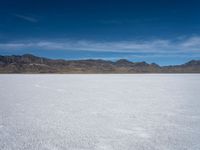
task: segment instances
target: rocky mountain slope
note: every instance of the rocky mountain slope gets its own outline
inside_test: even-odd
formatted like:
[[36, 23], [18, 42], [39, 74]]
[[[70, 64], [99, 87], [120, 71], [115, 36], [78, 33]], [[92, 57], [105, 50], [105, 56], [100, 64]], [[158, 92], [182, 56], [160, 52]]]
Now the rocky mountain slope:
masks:
[[0, 73], [200, 73], [200, 60], [192, 60], [184, 64], [180, 65], [170, 66], [166, 66], [162, 67], [154, 63], [153, 64], [149, 64], [145, 62], [131, 62], [125, 59], [121, 59], [115, 62], [111, 61], [101, 60], [94, 60], [90, 59], [86, 60], [56, 60], [40, 57], [35, 56], [30, 54], [26, 54], [21, 56], [17, 55], [7, 56], [1, 56], [0, 54]]

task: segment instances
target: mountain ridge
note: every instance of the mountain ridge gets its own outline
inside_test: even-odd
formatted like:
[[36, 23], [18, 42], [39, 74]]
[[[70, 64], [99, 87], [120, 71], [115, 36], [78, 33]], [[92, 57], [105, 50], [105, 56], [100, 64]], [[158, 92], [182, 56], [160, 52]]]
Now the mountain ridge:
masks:
[[154, 63], [149, 64], [144, 61], [142, 62], [132, 62], [128, 60], [124, 59], [120, 59], [114, 62], [114, 61], [98, 59], [75, 60], [54, 59], [44, 58], [46, 57], [41, 57], [30, 54], [25, 54], [23, 55], [0, 55], [0, 73], [200, 73], [200, 60], [192, 60], [185, 63], [181, 65], [159, 66], [158, 64]]

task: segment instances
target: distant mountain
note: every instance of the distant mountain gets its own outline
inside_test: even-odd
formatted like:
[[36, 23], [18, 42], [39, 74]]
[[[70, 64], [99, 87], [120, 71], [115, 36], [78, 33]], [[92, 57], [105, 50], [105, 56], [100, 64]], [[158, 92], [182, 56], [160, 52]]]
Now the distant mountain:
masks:
[[30, 54], [26, 54], [21, 56], [17, 55], [7, 56], [1, 56], [0, 54], [0, 73], [200, 73], [200, 60], [192, 60], [186, 63], [181, 65], [167, 66], [162, 67], [154, 63], [150, 64], [149, 64], [145, 62], [132, 62], [125, 59], [121, 59], [115, 62], [111, 61], [101, 60], [95, 60], [91, 59], [85, 60], [67, 60], [57, 59], [59, 60], [50, 59], [42, 57], [38, 57]]

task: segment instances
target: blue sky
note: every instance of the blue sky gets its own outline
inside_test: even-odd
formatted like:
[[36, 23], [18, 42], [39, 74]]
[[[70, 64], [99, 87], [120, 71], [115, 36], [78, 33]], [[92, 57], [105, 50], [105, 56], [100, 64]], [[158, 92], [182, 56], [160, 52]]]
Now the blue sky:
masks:
[[36, 55], [53, 58], [74, 59], [104, 59], [115, 60], [123, 58], [133, 61], [146, 61], [150, 63], [154, 62], [161, 65], [180, 64], [193, 59], [200, 59], [200, 1], [196, 0], [117, 0], [61, 0], [57, 1], [47, 0], [10, 0], [4, 1], [0, 0], [0, 54], [3, 55], [31, 53]]

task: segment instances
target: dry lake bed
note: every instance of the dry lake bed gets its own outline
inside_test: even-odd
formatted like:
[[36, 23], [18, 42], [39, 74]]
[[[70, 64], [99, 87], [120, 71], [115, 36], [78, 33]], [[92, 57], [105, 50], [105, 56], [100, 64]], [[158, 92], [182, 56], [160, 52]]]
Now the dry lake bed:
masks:
[[200, 74], [157, 74], [103, 75], [46, 75], [0, 75], [0, 149], [3, 150], [200, 150]]

